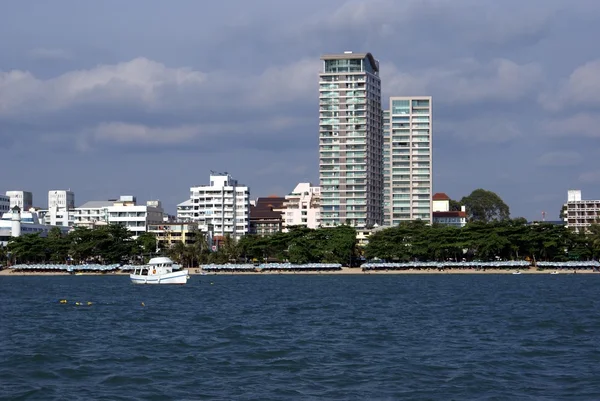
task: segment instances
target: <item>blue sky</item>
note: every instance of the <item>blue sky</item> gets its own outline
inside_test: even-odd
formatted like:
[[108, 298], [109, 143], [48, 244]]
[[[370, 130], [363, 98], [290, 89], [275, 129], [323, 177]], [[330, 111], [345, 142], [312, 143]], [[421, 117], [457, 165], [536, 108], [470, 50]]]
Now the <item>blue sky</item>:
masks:
[[595, 39], [600, 36], [600, 2], [593, 0], [565, 1], [429, 0], [282, 1], [278, 0], [166, 1], [143, 0], [88, 2], [6, 1], [0, 16], [0, 153], [3, 161], [2, 190], [24, 189], [34, 192], [34, 205], [46, 206], [48, 189], [73, 189], [77, 204], [130, 194], [142, 201], [159, 198], [172, 214], [176, 204], [187, 199], [190, 186], [207, 184], [210, 170], [226, 171], [251, 188], [252, 197], [289, 193], [299, 181], [318, 183], [318, 78], [320, 54], [346, 51], [371, 51], [380, 62], [385, 105], [388, 96], [433, 95], [434, 190], [458, 200], [478, 187], [494, 191], [511, 207], [511, 216], [538, 220], [544, 210], [548, 219], [556, 219], [568, 189], [582, 189], [584, 198], [600, 199], [600, 56]]

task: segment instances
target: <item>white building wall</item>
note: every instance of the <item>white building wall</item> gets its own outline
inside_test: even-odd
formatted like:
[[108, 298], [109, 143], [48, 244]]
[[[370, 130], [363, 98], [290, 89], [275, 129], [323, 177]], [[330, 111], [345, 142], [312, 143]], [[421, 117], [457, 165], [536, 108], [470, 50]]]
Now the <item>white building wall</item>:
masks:
[[6, 194], [10, 199], [10, 206], [11, 210], [14, 206], [18, 206], [22, 211], [27, 211], [34, 205], [32, 200], [33, 196], [31, 192], [18, 190], [20, 191], [7, 191]]
[[432, 209], [433, 212], [448, 212], [449, 210], [449, 206], [450, 202], [447, 200], [434, 200], [432, 203], [433, 206]]
[[178, 217], [183, 216], [197, 222], [201, 230], [211, 231], [216, 235], [224, 236], [228, 234], [237, 239], [248, 233], [249, 225], [250, 189], [246, 186], [240, 186], [228, 173], [210, 175], [210, 185], [190, 187], [192, 210], [178, 210]]
[[432, 96], [411, 96], [409, 97], [390, 97], [389, 109], [384, 112], [384, 220], [386, 226], [395, 226], [404, 221], [410, 221], [418, 219], [430, 223], [432, 218]]
[[566, 213], [566, 222], [567, 227], [579, 232], [582, 231], [586, 231], [589, 226], [600, 221], [600, 200], [581, 200], [581, 190], [570, 190], [568, 193], [568, 199]]
[[75, 226], [78, 226], [91, 228], [96, 225], [103, 224], [108, 224], [108, 205], [103, 207], [83, 208], [75, 208], [74, 211], [73, 221]]
[[369, 53], [353, 53], [349, 51], [342, 54], [325, 55], [321, 57], [323, 68], [319, 76], [319, 181], [322, 195], [320, 215], [322, 226], [329, 227], [348, 223], [356, 227], [371, 227], [375, 224], [381, 224], [383, 217], [383, 123], [383, 117], [381, 105], [381, 81], [379, 75], [379, 62]]
[[134, 235], [136, 237], [147, 231], [148, 225], [153, 224], [158, 224], [162, 222], [164, 213], [162, 207], [143, 205], [124, 205], [116, 204], [107, 208], [108, 220], [108, 224], [120, 224], [128, 228]]
[[295, 188], [291, 194], [287, 195], [284, 209], [282, 211], [283, 231], [288, 232], [287, 227], [294, 226], [305, 226], [314, 229], [320, 226], [321, 222], [320, 215], [321, 198], [320, 197], [320, 187], [311, 185], [310, 183], [299, 183]]
[[58, 207], [58, 210], [62, 210], [66, 209], [69, 210], [75, 208], [75, 196], [73, 192], [69, 190], [50, 190], [48, 193], [48, 210], [50, 210], [54, 207]]
[[568, 202], [575, 202], [580, 201], [582, 200], [581, 195], [581, 190], [569, 190], [568, 193]]

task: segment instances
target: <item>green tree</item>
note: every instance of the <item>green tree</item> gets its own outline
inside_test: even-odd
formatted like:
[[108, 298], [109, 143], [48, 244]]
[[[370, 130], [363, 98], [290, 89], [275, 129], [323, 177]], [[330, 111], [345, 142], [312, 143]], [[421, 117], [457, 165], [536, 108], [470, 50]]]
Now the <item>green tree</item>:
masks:
[[509, 207], [504, 202], [496, 193], [482, 189], [476, 189], [469, 195], [461, 199], [460, 203], [466, 207], [466, 211], [470, 221], [478, 221], [489, 222], [495, 220], [504, 220], [509, 219], [510, 214]]

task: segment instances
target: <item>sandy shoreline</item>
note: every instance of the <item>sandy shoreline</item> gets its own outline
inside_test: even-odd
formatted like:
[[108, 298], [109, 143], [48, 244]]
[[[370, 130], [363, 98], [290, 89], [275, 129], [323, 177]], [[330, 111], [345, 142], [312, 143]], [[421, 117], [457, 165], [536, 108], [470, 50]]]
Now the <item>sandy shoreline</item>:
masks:
[[[478, 270], [474, 269], [448, 269], [441, 271], [433, 269], [386, 270], [370, 270], [364, 271], [359, 268], [349, 268], [345, 267], [337, 271], [273, 271], [251, 272], [205, 272], [205, 275], [309, 275], [366, 275], [431, 274], [439, 275], [450, 274], [513, 274], [517, 269], [482, 269]], [[113, 272], [99, 273], [94, 272], [80, 273], [74, 275], [67, 272], [39, 272], [35, 271], [27, 272], [19, 272], [8, 269], [0, 270], [0, 276], [77, 276], [84, 275], [95, 276], [128, 275], [130, 272]], [[592, 274], [596, 273], [592, 269], [570, 270], [565, 269], [561, 270], [537, 270], [536, 268], [531, 268], [527, 269], [518, 269], [521, 274], [550, 274], [555, 271], [561, 274]], [[192, 267], [189, 271], [190, 275], [201, 275], [203, 271]]]

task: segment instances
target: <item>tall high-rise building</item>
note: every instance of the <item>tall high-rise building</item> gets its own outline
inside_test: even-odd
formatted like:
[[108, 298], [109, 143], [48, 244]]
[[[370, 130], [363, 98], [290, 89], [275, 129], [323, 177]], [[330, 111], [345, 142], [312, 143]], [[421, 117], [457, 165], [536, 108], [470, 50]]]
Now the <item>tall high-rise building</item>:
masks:
[[432, 98], [428, 96], [415, 96], [411, 97], [391, 97], [389, 107], [384, 113], [384, 226], [395, 226], [401, 222], [420, 219], [428, 223], [432, 223]]
[[369, 227], [383, 222], [383, 117], [381, 103], [381, 83], [379, 75], [379, 62], [369, 53], [344, 52], [343, 54], [322, 55], [323, 68], [320, 74], [319, 99], [319, 175], [321, 191], [321, 226], [326, 227], [348, 224], [358, 227]]

